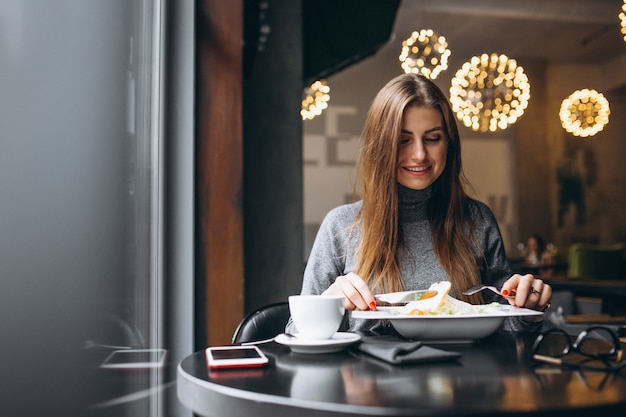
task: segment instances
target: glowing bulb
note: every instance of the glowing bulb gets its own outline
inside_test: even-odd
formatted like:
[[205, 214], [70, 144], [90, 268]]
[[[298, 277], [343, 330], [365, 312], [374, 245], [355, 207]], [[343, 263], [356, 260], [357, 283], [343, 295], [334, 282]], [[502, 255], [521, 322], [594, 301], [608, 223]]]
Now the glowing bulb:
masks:
[[300, 113], [303, 120], [309, 120], [321, 114], [328, 106], [328, 102], [330, 99], [330, 89], [325, 80], [318, 80], [304, 90], [304, 96]]
[[562, 101], [559, 114], [562, 126], [568, 132], [579, 137], [588, 137], [593, 136], [603, 129], [609, 121], [610, 110], [608, 100], [600, 93], [595, 90], [589, 89], [577, 90], [568, 97]]
[[463, 64], [452, 79], [450, 91], [450, 101], [455, 114], [463, 114], [469, 108], [469, 112], [478, 115], [471, 122], [464, 118], [459, 118], [465, 126], [477, 131], [494, 131], [498, 129], [505, 129], [523, 115], [530, 97], [530, 85], [522, 67], [518, 66], [516, 61], [505, 56], [492, 53], [473, 57], [467, 62]]
[[436, 79], [439, 74], [448, 68], [448, 59], [451, 54], [445, 37], [440, 36], [430, 29], [422, 29], [420, 32], [414, 31], [409, 38], [403, 41], [401, 53], [399, 59], [401, 66], [406, 73], [413, 73], [423, 75], [432, 79]]

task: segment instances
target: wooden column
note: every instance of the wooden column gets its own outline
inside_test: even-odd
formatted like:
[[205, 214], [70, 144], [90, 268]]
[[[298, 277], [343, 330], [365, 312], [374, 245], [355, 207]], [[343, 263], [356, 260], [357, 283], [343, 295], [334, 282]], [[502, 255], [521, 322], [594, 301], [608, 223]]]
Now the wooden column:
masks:
[[242, 164], [242, 48], [243, 26], [243, 0], [203, 0], [197, 6], [197, 62], [196, 87], [197, 189], [196, 222], [198, 232], [196, 274], [197, 288], [196, 311], [196, 347], [229, 343], [233, 332], [243, 315], [243, 261]]

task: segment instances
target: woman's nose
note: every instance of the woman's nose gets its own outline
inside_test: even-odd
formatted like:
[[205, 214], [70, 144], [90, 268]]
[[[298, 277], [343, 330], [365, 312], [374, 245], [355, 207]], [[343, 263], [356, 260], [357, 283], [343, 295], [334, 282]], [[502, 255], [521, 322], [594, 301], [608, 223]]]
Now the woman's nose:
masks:
[[426, 154], [425, 149], [422, 142], [420, 141], [415, 141], [411, 151], [411, 155], [413, 159], [419, 160], [423, 160], [425, 158]]

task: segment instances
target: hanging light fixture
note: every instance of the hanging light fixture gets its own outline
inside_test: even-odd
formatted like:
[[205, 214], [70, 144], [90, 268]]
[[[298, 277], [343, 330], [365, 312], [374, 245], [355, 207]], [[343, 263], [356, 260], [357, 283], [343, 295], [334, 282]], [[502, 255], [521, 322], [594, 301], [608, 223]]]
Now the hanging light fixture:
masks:
[[626, 42], [626, 0], [622, 3], [622, 10], [620, 14], [619, 15], [620, 24], [622, 33], [623, 36], [624, 34], [624, 42]]
[[475, 131], [483, 132], [504, 129], [513, 124], [522, 116], [530, 98], [530, 85], [522, 67], [517, 65], [516, 60], [509, 58], [505, 55], [500, 55], [494, 53], [473, 57], [458, 70], [451, 82], [450, 95], [450, 101], [457, 118], [466, 126]]
[[329, 96], [330, 89], [325, 80], [317, 80], [308, 87], [304, 89], [301, 110], [301, 115], [303, 120], [309, 120], [321, 114], [328, 106], [328, 102], [330, 99], [330, 94]]
[[436, 79], [440, 72], [448, 69], [448, 59], [451, 54], [445, 37], [439, 35], [431, 29], [423, 29], [418, 32], [414, 31], [409, 38], [403, 41], [401, 53], [399, 59], [401, 66], [406, 73], [414, 73], [423, 75], [432, 79]]
[[610, 110], [608, 100], [600, 93], [591, 89], [584, 89], [582, 90], [577, 90], [562, 102], [559, 114], [562, 126], [568, 132], [580, 137], [588, 137], [593, 136], [603, 129], [609, 121]]

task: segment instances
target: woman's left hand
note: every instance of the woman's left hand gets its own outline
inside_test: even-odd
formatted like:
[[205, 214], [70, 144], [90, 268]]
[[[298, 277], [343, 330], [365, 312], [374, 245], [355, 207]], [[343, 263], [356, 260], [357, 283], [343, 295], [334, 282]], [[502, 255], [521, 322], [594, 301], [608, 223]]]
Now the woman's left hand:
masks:
[[531, 274], [522, 275], [518, 274], [514, 274], [502, 286], [501, 291], [508, 291], [509, 294], [515, 294], [515, 296], [508, 298], [510, 304], [535, 310], [542, 311], [549, 307], [552, 294], [552, 288], [542, 280], [537, 278]]

